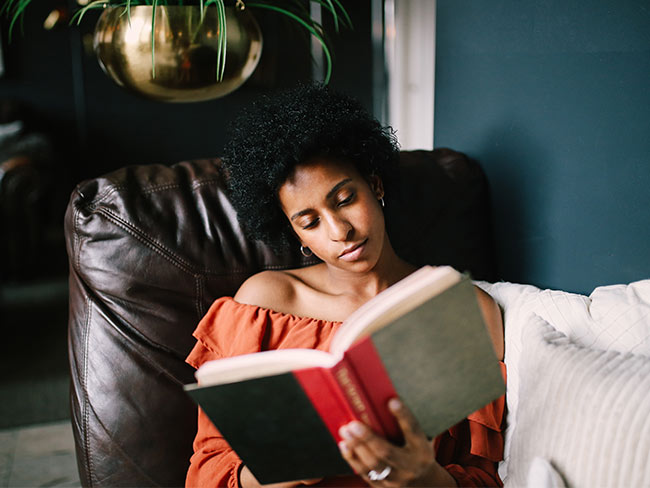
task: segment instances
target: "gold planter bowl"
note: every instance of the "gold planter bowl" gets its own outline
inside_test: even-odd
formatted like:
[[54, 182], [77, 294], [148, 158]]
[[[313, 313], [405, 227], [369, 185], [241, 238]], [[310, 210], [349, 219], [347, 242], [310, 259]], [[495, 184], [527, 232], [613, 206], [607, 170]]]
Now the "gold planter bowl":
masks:
[[171, 102], [186, 102], [201, 101], [221, 97], [233, 91], [243, 84], [253, 72], [261, 56], [262, 36], [258, 24], [248, 10], [240, 10], [233, 7], [226, 7], [227, 45], [225, 69], [222, 81], [217, 81], [217, 42], [219, 25], [216, 6], [207, 7], [202, 21], [199, 6], [156, 6], [153, 66], [151, 38], [153, 6], [136, 6], [131, 8], [130, 20], [123, 7], [109, 7], [104, 10], [97, 23], [94, 36], [94, 47], [101, 67], [118, 85], [143, 96], [160, 101]]

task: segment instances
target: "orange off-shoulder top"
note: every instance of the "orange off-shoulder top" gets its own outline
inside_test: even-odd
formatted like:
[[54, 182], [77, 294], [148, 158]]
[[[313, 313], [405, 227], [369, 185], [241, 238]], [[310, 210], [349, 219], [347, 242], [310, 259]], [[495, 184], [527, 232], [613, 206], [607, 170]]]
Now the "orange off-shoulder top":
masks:
[[[194, 332], [197, 342], [186, 361], [196, 369], [206, 361], [265, 350], [289, 348], [307, 348], [327, 350], [333, 336], [341, 323], [286, 314], [252, 305], [240, 304], [228, 296], [215, 301]], [[503, 439], [501, 431], [505, 406], [504, 396], [470, 415], [434, 439], [437, 460], [454, 478], [460, 486], [502, 486], [501, 481], [497, 473], [497, 466], [503, 455]], [[234, 488], [239, 486], [238, 477], [242, 462], [201, 409], [199, 409], [197, 434], [193, 443], [194, 450], [186, 480], [186, 487], [225, 487]], [[317, 486], [365, 486], [364, 481], [358, 477], [324, 479]], [[500, 365], [505, 376], [505, 365]]]

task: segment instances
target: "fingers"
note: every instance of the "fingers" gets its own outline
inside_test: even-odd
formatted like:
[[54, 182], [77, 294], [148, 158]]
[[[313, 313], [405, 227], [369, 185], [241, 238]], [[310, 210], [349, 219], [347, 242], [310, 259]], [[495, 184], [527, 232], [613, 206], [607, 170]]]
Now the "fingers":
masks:
[[[359, 422], [352, 422], [340, 428], [340, 434], [343, 439], [339, 445], [342, 457], [347, 461], [357, 474], [361, 476], [370, 484], [373, 480], [368, 479], [368, 474], [372, 469], [377, 473], [382, 473], [387, 467], [389, 474], [394, 468], [397, 473], [403, 455], [399, 452], [399, 448], [374, 433], [366, 426]], [[381, 479], [383, 485], [388, 485], [392, 482], [387, 476]], [[395, 476], [390, 476], [394, 482]]]
[[355, 443], [345, 439], [339, 442], [339, 448], [342, 456], [348, 463], [355, 473], [361, 476], [365, 476], [369, 469], [365, 463], [360, 460], [357, 454], [355, 449], [351, 446]]
[[428, 438], [417, 420], [409, 408], [397, 398], [392, 398], [388, 404], [389, 409], [394, 415], [403, 433], [405, 441], [405, 449], [409, 454], [410, 465], [415, 476], [419, 476], [422, 472], [427, 470], [429, 466], [435, 463], [435, 453], [433, 448], [433, 444]]
[[[340, 429], [339, 433], [343, 440], [341, 448], [355, 454], [352, 457], [353, 461], [360, 463], [363, 468], [368, 467], [372, 469], [377, 462], [377, 458], [383, 458], [385, 454], [386, 446], [375, 446], [374, 451], [371, 446], [374, 444], [379, 444], [377, 437], [370, 429], [360, 422], [353, 422], [344, 426]], [[361, 469], [360, 473], [364, 473]]]
[[[388, 407], [395, 417], [402, 431], [406, 442], [403, 446], [396, 446], [374, 432], [368, 427], [357, 421], [351, 422], [341, 428], [339, 432], [342, 439], [339, 445], [342, 457], [348, 462], [355, 472], [364, 478], [369, 484], [385, 487], [398, 486], [418, 477], [430, 467], [435, 461], [435, 455], [431, 441], [426, 436], [411, 411], [399, 399], [393, 399], [389, 402]], [[372, 480], [368, 474], [374, 471]]]
[[388, 408], [395, 417], [402, 431], [406, 443], [411, 444], [415, 442], [421, 442], [422, 440], [426, 440], [426, 435], [422, 430], [416, 418], [407, 406], [397, 398], [392, 398], [388, 403]]

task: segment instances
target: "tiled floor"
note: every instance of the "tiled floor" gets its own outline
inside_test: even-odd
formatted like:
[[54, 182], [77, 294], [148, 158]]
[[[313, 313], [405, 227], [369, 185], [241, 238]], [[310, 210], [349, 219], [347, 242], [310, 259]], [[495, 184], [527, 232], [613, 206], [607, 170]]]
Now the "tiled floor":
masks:
[[0, 487], [75, 487], [80, 486], [75, 457], [73, 438], [70, 421], [64, 421], [12, 429], [0, 430]]

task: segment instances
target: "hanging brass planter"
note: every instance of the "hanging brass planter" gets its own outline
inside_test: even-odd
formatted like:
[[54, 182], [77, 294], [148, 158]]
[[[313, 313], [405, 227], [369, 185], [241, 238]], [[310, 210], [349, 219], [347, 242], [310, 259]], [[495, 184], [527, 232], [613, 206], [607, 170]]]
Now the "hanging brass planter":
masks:
[[226, 95], [241, 86], [253, 72], [261, 56], [262, 36], [258, 24], [248, 10], [240, 10], [234, 7], [226, 7], [226, 22], [227, 44], [225, 68], [222, 80], [218, 81], [217, 69], [219, 24], [217, 8], [213, 6], [205, 8], [203, 20], [199, 6], [156, 6], [152, 61], [152, 6], [133, 6], [130, 11], [130, 19], [123, 6], [105, 8], [97, 23], [94, 36], [94, 48], [102, 68], [117, 84], [133, 92], [158, 101], [175, 102], [188, 102], [208, 100]]

